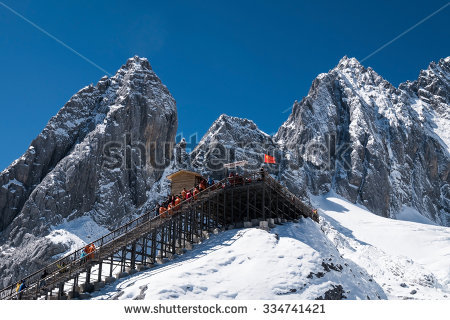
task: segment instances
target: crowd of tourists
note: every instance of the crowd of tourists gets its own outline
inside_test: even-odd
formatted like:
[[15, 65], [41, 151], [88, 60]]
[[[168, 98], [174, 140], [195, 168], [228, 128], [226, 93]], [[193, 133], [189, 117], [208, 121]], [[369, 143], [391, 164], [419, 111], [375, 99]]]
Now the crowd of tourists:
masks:
[[180, 205], [182, 201], [186, 201], [190, 202], [198, 199], [198, 195], [201, 191], [205, 190], [209, 187], [216, 185], [214, 181], [210, 176], [208, 180], [202, 179], [199, 184], [195, 185], [194, 188], [190, 189], [183, 188], [180, 194], [174, 195], [170, 195], [167, 200], [158, 206], [157, 210], [157, 214], [164, 218], [175, 213], [180, 209]]
[[[198, 199], [198, 194], [202, 191], [206, 189], [211, 187], [212, 189], [221, 188], [226, 188], [231, 186], [242, 185], [246, 183], [251, 183], [251, 178], [242, 176], [234, 172], [230, 172], [226, 180], [220, 183], [216, 183], [212, 177], [208, 177], [208, 180], [202, 179], [199, 184], [195, 185], [192, 189], [186, 189], [184, 186], [180, 194], [174, 195], [169, 195], [168, 199], [159, 205], [156, 210], [156, 214], [163, 218], [167, 217], [171, 215], [180, 210], [180, 204], [184, 201], [190, 202]], [[261, 169], [261, 179], [263, 178], [265, 170]]]

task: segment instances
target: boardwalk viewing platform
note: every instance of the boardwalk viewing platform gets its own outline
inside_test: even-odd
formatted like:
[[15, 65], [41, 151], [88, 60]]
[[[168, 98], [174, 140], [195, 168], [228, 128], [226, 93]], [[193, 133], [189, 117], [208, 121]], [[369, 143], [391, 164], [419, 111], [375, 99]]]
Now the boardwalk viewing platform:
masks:
[[226, 178], [200, 192], [195, 199], [182, 201], [177, 210], [163, 216], [156, 215], [156, 210], [150, 211], [109, 233], [94, 242], [96, 250], [90, 256], [82, 257], [83, 247], [75, 251], [20, 280], [25, 282], [26, 288], [16, 293], [16, 283], [0, 290], [0, 299], [64, 299], [81, 298], [88, 293], [99, 289], [117, 279], [165, 262], [189, 249], [211, 233], [233, 228], [258, 226], [267, 230], [276, 223], [308, 218], [318, 222], [317, 214], [266, 172], [259, 171], [232, 178]]

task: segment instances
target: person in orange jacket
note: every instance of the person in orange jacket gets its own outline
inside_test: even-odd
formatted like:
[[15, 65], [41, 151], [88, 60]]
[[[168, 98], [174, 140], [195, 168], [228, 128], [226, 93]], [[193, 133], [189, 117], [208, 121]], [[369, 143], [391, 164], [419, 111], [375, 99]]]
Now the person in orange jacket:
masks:
[[186, 200], [187, 191], [184, 186], [183, 189], [181, 192], [181, 194], [182, 200]]
[[179, 210], [181, 201], [180, 197], [177, 196], [175, 199], [175, 203], [174, 210], [177, 210], [175, 211]]
[[95, 254], [94, 253], [96, 250], [96, 248], [93, 242], [92, 244], [91, 242], [90, 247], [90, 253], [91, 251], [90, 259], [93, 259]]
[[84, 251], [86, 254], [86, 260], [89, 260], [90, 258], [89, 254], [91, 253], [91, 248], [89, 244], [87, 244], [84, 249]]
[[198, 193], [200, 192], [198, 187], [197, 185], [194, 189], [193, 193], [194, 199], [195, 200], [199, 199], [198, 198]]
[[159, 209], [159, 214], [161, 218], [165, 218], [166, 216], [166, 212], [167, 210], [162, 204]]

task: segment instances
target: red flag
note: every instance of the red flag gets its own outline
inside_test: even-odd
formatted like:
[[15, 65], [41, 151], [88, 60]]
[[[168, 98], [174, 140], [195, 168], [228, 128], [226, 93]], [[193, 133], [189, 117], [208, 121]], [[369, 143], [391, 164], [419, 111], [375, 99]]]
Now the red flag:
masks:
[[275, 158], [275, 157], [265, 154], [264, 157], [264, 162], [267, 163], [275, 164], [276, 163]]

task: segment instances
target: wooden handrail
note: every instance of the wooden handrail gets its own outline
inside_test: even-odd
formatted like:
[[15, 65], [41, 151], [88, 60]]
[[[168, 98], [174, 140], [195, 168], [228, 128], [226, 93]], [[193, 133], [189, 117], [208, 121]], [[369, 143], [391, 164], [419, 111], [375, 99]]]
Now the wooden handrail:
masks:
[[[205, 200], [201, 197], [207, 193], [209, 199], [211, 192], [218, 190], [222, 190], [222, 185], [227, 184], [236, 185], [236, 179], [242, 179], [242, 183], [245, 184], [250, 182], [261, 181], [270, 185], [280, 191], [287, 199], [292, 201], [294, 205], [307, 215], [312, 218], [312, 210], [301, 201], [291, 192], [277, 181], [266, 171], [258, 171], [235, 177], [227, 177], [206, 188], [198, 193], [197, 200], [193, 197], [189, 199], [183, 200], [177, 205], [178, 210], [173, 210], [171, 215], [166, 218], [161, 217], [159, 214], [152, 216], [152, 212], [155, 212], [156, 207], [148, 211], [140, 216], [117, 228], [98, 239], [91, 242], [97, 247], [95, 252], [101, 259], [101, 249], [111, 244], [122, 237], [130, 234], [138, 228], [142, 228], [147, 234], [152, 228], [152, 223], [163, 220], [167, 220], [184, 212], [182, 208], [186, 203], [189, 210], [196, 201]], [[69, 274], [87, 265], [81, 257], [81, 253], [85, 248], [80, 248], [53, 262], [41, 269], [27, 276], [21, 280], [25, 282], [28, 287], [22, 291], [24, 293], [34, 288], [38, 289], [41, 280], [52, 280], [60, 271], [59, 266], [63, 265], [68, 270]], [[14, 283], [0, 291], [0, 299], [4, 299], [16, 296], [15, 288], [16, 286]], [[40, 279], [45, 270], [49, 275], [44, 279]], [[125, 246], [129, 242], [125, 240]], [[55, 285], [54, 281], [51, 285]]]

